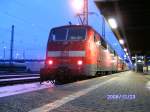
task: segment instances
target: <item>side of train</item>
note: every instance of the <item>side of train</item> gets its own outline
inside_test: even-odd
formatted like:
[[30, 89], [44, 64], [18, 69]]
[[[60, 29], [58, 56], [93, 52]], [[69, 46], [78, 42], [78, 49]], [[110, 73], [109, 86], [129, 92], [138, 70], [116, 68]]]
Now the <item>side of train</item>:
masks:
[[44, 68], [41, 69], [40, 73], [40, 77], [41, 81], [50, 80], [64, 80], [66, 79], [71, 80], [71, 78], [73, 78], [83, 76], [94, 76], [97, 74], [112, 73], [127, 70], [127, 64], [123, 62], [115, 52], [105, 41], [92, 27], [83, 25], [67, 25], [69, 26], [64, 26], [53, 28], [50, 33], [49, 38], [47, 45], [46, 59]]

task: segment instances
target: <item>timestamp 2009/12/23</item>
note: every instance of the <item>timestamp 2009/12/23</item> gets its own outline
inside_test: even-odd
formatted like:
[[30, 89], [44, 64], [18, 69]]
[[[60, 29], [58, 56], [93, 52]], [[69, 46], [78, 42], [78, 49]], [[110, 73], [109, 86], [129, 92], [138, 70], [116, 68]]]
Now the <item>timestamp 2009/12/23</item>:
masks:
[[122, 100], [120, 99], [125, 100], [134, 100], [136, 97], [136, 95], [132, 94], [133, 95], [122, 94], [124, 95], [120, 94], [114, 95], [115, 94], [111, 95], [107, 95], [107, 100]]

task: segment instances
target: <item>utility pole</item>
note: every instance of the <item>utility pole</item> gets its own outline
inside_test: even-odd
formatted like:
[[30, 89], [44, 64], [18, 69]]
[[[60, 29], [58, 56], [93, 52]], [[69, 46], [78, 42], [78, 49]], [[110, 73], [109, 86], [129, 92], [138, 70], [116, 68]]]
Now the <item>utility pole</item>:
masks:
[[135, 69], [136, 73], [138, 70], [137, 66], [138, 68], [137, 61], [137, 57], [138, 57], [136, 53], [135, 58], [135, 66], [136, 64]]
[[3, 47], [3, 59], [5, 60], [6, 51], [6, 47]]
[[14, 44], [14, 25], [12, 25], [11, 34], [10, 49], [10, 65], [14, 64], [13, 63], [13, 56]]
[[84, 17], [83, 18], [85, 25], [88, 25], [88, 0], [84, 0], [84, 7], [83, 11]]
[[23, 60], [25, 60], [25, 50], [23, 48]]

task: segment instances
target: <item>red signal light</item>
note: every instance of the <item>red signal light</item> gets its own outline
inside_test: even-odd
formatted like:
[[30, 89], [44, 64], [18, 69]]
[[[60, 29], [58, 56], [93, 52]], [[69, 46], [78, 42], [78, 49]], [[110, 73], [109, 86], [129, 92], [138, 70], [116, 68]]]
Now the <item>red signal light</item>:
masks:
[[83, 63], [83, 61], [82, 60], [78, 60], [77, 63], [80, 67]]

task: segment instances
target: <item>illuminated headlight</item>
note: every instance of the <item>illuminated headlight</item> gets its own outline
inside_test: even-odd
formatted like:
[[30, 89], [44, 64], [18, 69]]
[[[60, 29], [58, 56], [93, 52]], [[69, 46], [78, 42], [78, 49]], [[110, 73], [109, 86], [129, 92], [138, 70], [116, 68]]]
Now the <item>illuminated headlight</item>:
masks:
[[83, 64], [83, 61], [82, 60], [78, 60], [77, 63], [79, 66]]
[[48, 64], [51, 65], [53, 64], [53, 60], [48, 60]]

